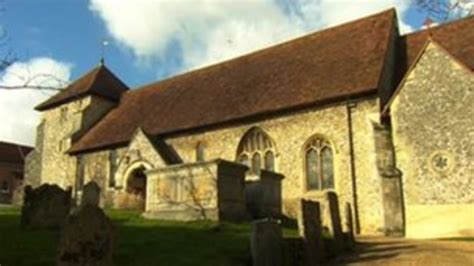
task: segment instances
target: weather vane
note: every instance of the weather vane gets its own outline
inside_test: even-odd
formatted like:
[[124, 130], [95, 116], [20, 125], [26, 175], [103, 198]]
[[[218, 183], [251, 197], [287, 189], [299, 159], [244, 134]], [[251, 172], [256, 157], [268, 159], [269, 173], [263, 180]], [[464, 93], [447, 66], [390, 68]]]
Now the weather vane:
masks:
[[109, 42], [105, 39], [103, 39], [101, 43], [101, 53], [100, 64], [103, 65], [104, 65], [105, 61], [105, 49], [107, 45], [108, 47]]

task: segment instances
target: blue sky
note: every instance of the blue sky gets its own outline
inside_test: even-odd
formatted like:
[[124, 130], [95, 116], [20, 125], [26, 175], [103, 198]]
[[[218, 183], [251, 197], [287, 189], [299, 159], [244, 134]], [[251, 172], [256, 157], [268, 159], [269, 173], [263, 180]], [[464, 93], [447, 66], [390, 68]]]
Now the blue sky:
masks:
[[[2, 23], [9, 35], [9, 45], [22, 62], [37, 57], [47, 57], [72, 64], [71, 70], [73, 79], [87, 71], [98, 63], [101, 53], [101, 43], [104, 38], [110, 43], [106, 48], [105, 55], [107, 64], [124, 82], [133, 87], [184, 71], [188, 68], [183, 62], [181, 49], [177, 41], [170, 40], [170, 44], [166, 48], [167, 55], [160, 58], [140, 58], [134, 52], [132, 47], [117, 41], [108, 29], [105, 20], [90, 8], [90, 1], [82, 0], [45, 0], [41, 1], [35, 0], [6, 0], [4, 4], [6, 9], [1, 18]], [[423, 20], [416, 8], [412, 8], [403, 13], [403, 19], [407, 24], [415, 28], [419, 27]], [[278, 0], [274, 2], [287, 14], [293, 11], [297, 5], [292, 6], [290, 1]], [[314, 25], [309, 25], [305, 28], [309, 33], [312, 29], [316, 30], [322, 26], [315, 22]]]
[[[345, 0], [186, 0], [179, 1], [159, 0], [5, 0], [1, 4], [6, 9], [0, 16], [0, 25], [8, 32], [8, 40], [1, 50], [11, 49], [19, 61], [0, 74], [0, 85], [9, 85], [21, 83], [20, 76], [42, 73], [50, 73], [65, 81], [72, 81], [98, 64], [101, 54], [101, 43], [105, 38], [109, 44], [105, 50], [106, 65], [127, 84], [132, 88], [180, 73], [235, 57], [283, 41], [394, 7], [397, 9], [401, 29], [406, 33], [420, 28], [426, 16], [407, 0], [367, 0], [363, 1]], [[35, 129], [40, 117], [33, 107], [50, 96], [50, 93], [29, 90], [13, 91], [0, 90], [0, 118], [3, 127], [0, 131], [0, 140], [4, 140], [28, 144], [34, 144]]]

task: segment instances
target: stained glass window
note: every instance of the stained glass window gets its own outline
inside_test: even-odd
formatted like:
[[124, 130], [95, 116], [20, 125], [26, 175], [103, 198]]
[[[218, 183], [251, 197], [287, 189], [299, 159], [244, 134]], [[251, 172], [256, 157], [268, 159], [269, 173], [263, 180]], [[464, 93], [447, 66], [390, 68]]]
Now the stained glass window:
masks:
[[333, 162], [333, 157], [331, 148], [326, 146], [321, 151], [321, 160], [322, 174], [322, 178], [323, 182], [322, 189], [330, 189], [334, 188], [334, 183]]
[[265, 169], [270, 171], [274, 171], [274, 156], [272, 151], [267, 151], [265, 154]]
[[252, 158], [252, 169], [254, 173], [258, 175], [260, 174], [261, 164], [261, 157], [259, 153], [254, 153], [253, 157]]
[[[271, 171], [275, 171], [275, 152], [274, 148], [273, 143], [268, 135], [262, 130], [260, 128], [254, 127], [247, 132], [242, 138], [239, 144], [237, 152], [237, 161], [250, 167], [251, 167], [251, 172], [255, 174], [260, 174], [260, 169], [263, 169]], [[250, 165], [250, 159], [252, 162]]]
[[330, 143], [324, 139], [319, 137], [315, 137], [309, 141], [305, 149], [305, 158], [306, 186], [308, 190], [315, 190], [334, 189], [334, 176], [333, 153]]
[[307, 186], [309, 190], [318, 189], [320, 189], [319, 178], [320, 180], [319, 173], [319, 162], [318, 155], [317, 151], [313, 149], [309, 149], [306, 154], [306, 166], [307, 182]]

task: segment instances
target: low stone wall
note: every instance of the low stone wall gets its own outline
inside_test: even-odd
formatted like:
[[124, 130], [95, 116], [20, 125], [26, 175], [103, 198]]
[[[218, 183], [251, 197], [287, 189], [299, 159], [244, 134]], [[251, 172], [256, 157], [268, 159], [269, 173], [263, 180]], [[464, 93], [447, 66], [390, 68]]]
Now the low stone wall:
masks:
[[146, 172], [148, 179], [146, 205], [144, 216], [150, 218], [177, 220], [194, 220], [203, 219], [236, 221], [245, 219], [246, 217], [243, 194], [245, 174], [247, 167], [239, 164], [222, 160], [215, 160], [207, 162], [188, 164], [182, 164], [159, 169], [150, 170]]

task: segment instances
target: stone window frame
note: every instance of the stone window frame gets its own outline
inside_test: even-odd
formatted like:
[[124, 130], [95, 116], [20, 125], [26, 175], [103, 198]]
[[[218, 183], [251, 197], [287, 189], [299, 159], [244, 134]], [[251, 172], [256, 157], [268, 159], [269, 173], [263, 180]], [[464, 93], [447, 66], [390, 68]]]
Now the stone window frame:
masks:
[[204, 162], [205, 160], [205, 146], [206, 146], [202, 141], [197, 142], [197, 143], [195, 147], [195, 161], [198, 162]]
[[[246, 132], [241, 138], [238, 145], [237, 150], [236, 157], [236, 161], [245, 165], [250, 168], [249, 173], [256, 175], [260, 175], [260, 170], [263, 169], [276, 172], [277, 166], [277, 156], [276, 147], [275, 143], [269, 135], [269, 134], [259, 127], [255, 126], [246, 131]], [[269, 168], [266, 164], [266, 156], [270, 153], [273, 157], [273, 166]], [[260, 158], [259, 163], [260, 167], [258, 168], [254, 167], [254, 160], [259, 157]]]
[[66, 121], [67, 119], [68, 107], [66, 106], [62, 106], [60, 109], [59, 122], [62, 123]]
[[[302, 151], [303, 165], [303, 176], [304, 192], [317, 192], [332, 191], [336, 191], [337, 183], [336, 166], [336, 152], [335, 145], [325, 136], [320, 134], [316, 134], [312, 136], [304, 143]], [[318, 170], [319, 188], [309, 188], [308, 179], [308, 168], [307, 153], [312, 150], [317, 150], [317, 158], [319, 165]], [[330, 149], [332, 157], [332, 170], [333, 186], [329, 188], [322, 188], [324, 178], [323, 171], [324, 171], [321, 163], [323, 160], [322, 155], [322, 151], [327, 148]]]

